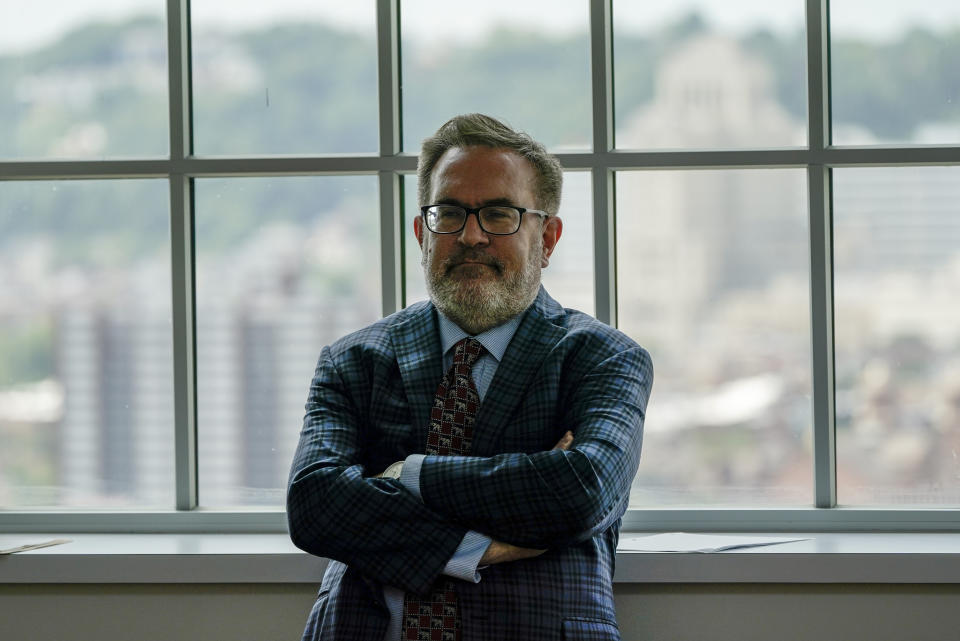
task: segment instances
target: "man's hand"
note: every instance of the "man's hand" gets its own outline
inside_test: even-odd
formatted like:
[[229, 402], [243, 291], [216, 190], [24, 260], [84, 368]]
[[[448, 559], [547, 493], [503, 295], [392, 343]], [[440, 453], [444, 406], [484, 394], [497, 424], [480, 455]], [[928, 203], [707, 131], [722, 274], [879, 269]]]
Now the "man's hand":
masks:
[[573, 432], [568, 430], [552, 449], [568, 450], [574, 439]]
[[[486, 565], [502, 563], [536, 557], [547, 551], [545, 550], [519, 547], [511, 544], [493, 540], [480, 561], [480, 565]], [[567, 431], [552, 449], [568, 450], [573, 442], [574, 438], [572, 431]]]
[[374, 478], [390, 478], [399, 479], [402, 471], [404, 461], [402, 460], [390, 465], [382, 472], [374, 476]]
[[480, 560], [479, 565], [488, 565], [508, 562], [535, 557], [543, 554], [547, 550], [525, 548], [502, 542], [493, 540]]

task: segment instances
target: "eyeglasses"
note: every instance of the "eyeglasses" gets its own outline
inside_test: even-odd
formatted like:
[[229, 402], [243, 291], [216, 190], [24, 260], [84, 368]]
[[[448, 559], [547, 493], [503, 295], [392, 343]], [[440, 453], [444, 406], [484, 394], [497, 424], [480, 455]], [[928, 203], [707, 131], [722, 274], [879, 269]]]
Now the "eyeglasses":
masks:
[[519, 229], [522, 221], [522, 214], [529, 213], [548, 218], [548, 213], [543, 211], [518, 207], [496, 205], [477, 208], [467, 208], [455, 205], [447, 205], [441, 204], [420, 207], [426, 225], [429, 230], [438, 234], [449, 234], [458, 233], [464, 228], [469, 214], [475, 214], [481, 229], [486, 233], [494, 235], [508, 235], [516, 233]]

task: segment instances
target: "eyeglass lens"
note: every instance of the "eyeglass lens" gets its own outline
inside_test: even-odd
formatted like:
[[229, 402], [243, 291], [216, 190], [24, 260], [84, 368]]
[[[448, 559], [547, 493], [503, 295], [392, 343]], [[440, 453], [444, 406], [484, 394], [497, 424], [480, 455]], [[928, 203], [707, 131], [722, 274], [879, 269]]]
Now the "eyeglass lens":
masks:
[[[517, 231], [521, 216], [520, 211], [512, 207], [500, 206], [483, 207], [476, 213], [481, 227], [484, 231], [494, 234], [511, 234]], [[426, 218], [429, 228], [437, 233], [447, 233], [456, 232], [464, 227], [468, 214], [463, 208], [455, 206], [438, 206], [428, 209]]]

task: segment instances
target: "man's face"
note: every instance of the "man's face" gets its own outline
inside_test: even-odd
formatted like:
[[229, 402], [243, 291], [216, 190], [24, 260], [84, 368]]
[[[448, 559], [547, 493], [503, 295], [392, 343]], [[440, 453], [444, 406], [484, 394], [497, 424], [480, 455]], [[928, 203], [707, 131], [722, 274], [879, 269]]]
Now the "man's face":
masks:
[[[480, 227], [476, 216], [468, 215], [464, 229], [454, 234], [435, 234], [426, 229], [420, 216], [414, 220], [414, 230], [423, 253], [422, 261], [429, 294], [437, 308], [470, 334], [476, 334], [496, 326], [526, 309], [536, 296], [540, 282], [540, 269], [546, 266], [562, 230], [560, 218], [552, 217], [543, 225], [537, 215], [524, 214], [519, 232], [504, 236], [487, 234]], [[431, 175], [431, 191], [429, 204], [452, 204], [473, 208], [495, 204], [536, 209], [534, 168], [529, 162], [511, 151], [481, 147], [451, 148], [441, 156]]]

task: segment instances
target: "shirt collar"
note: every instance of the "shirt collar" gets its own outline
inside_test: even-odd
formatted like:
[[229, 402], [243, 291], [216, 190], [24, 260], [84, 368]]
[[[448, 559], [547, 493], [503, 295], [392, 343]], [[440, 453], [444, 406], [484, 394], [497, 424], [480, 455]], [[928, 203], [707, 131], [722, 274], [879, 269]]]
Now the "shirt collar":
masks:
[[[521, 312], [504, 323], [472, 337], [481, 343], [488, 353], [500, 362], [521, 321], [523, 315]], [[444, 355], [458, 342], [464, 338], [471, 336], [437, 309], [442, 350]]]

